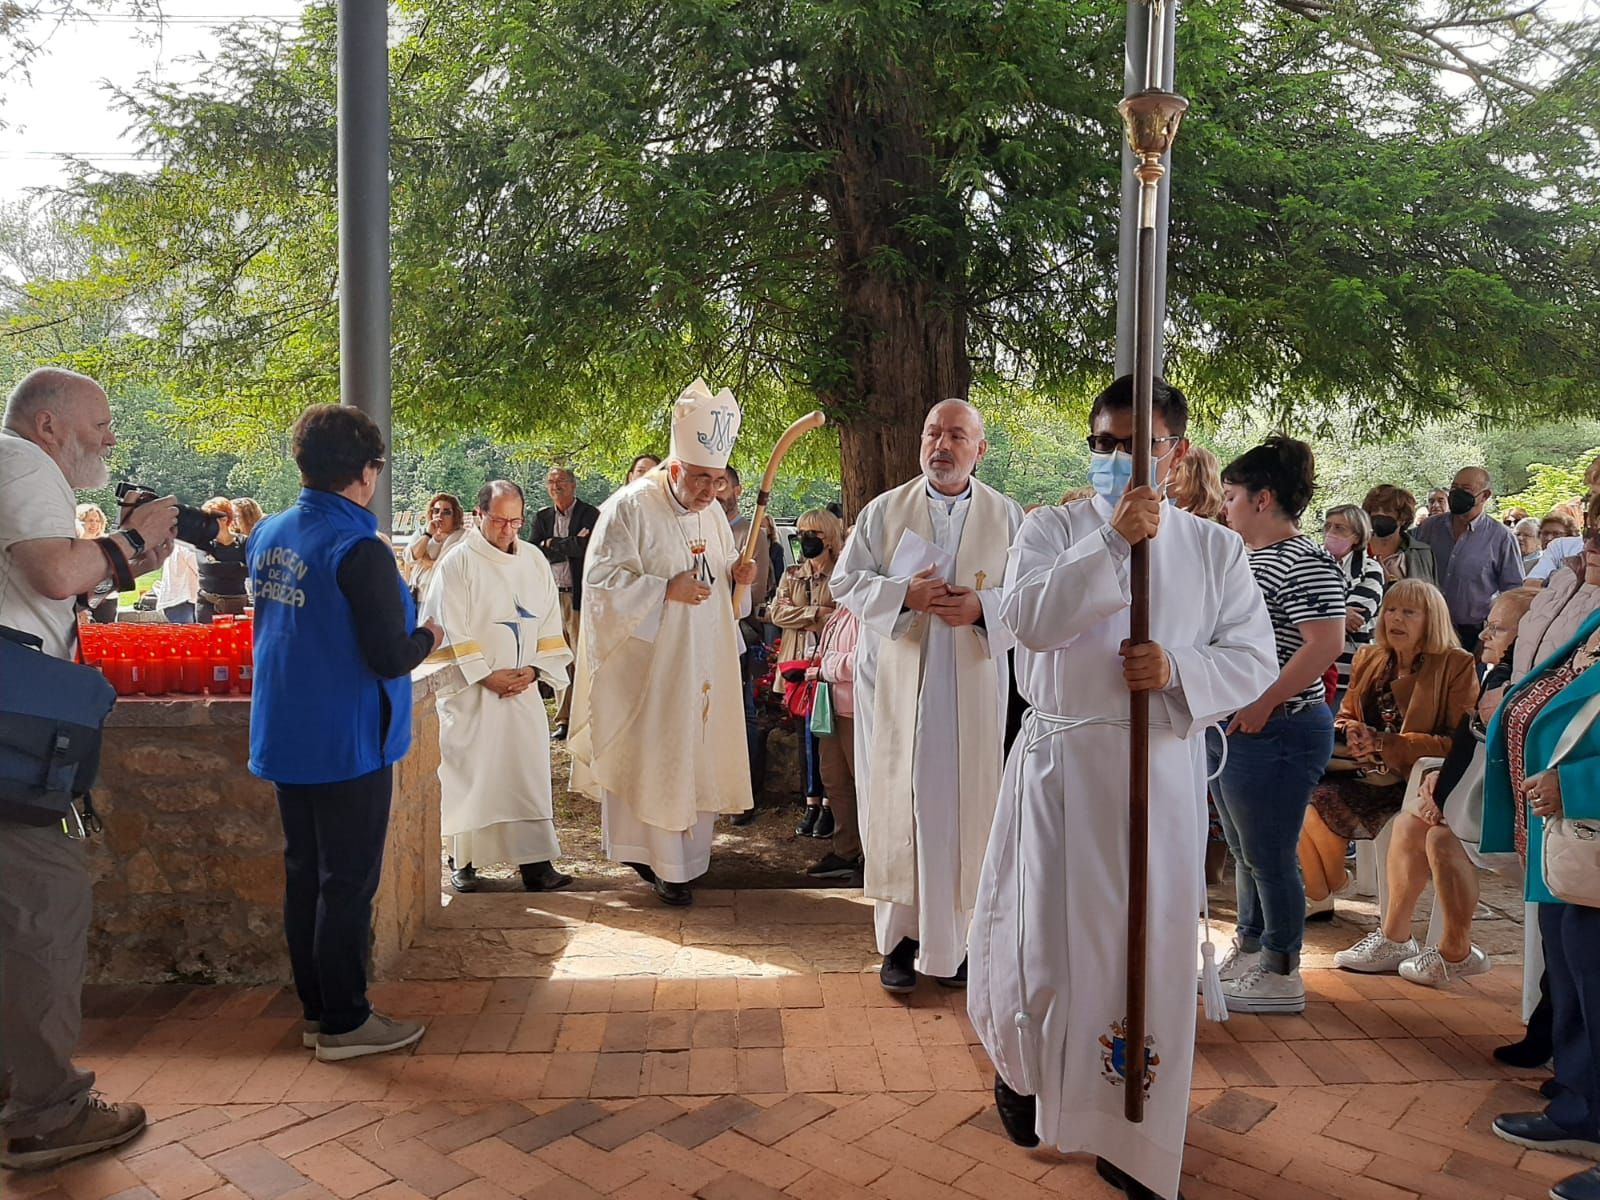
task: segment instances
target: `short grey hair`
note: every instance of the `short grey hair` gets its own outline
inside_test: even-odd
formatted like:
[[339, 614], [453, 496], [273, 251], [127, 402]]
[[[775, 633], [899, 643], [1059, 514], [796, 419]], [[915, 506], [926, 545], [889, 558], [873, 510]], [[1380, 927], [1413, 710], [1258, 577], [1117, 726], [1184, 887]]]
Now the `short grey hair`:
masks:
[[29, 372], [13, 389], [8, 398], [0, 426], [24, 436], [31, 434], [31, 424], [40, 412], [56, 410], [69, 406], [72, 395], [85, 385], [100, 391], [100, 385], [87, 375], [57, 367], [41, 367]]
[[547, 480], [551, 478], [561, 478], [576, 485], [577, 479], [574, 471], [568, 467], [558, 466], [551, 466], [548, 471], [546, 476]]
[[1346, 504], [1332, 507], [1324, 512], [1324, 522], [1337, 517], [1343, 519], [1355, 529], [1358, 536], [1357, 547], [1365, 547], [1374, 535], [1370, 515], [1358, 505]]
[[1514, 534], [1530, 533], [1538, 536], [1541, 529], [1541, 521], [1531, 517], [1526, 517], [1517, 521], [1513, 528]]

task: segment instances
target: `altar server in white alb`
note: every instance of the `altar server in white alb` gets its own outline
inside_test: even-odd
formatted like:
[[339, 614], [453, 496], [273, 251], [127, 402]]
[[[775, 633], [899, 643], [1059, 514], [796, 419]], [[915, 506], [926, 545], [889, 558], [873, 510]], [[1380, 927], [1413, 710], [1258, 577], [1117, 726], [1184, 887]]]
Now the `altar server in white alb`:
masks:
[[[973, 924], [968, 1012], [999, 1074], [994, 1088], [1001, 1117], [1014, 1141], [1096, 1153], [1101, 1175], [1133, 1197], [1177, 1196], [1187, 1117], [1196, 1016], [1195, 976], [1206, 820], [1204, 729], [1262, 694], [1278, 674], [1271, 625], [1239, 536], [1162, 500], [1160, 490], [1186, 452], [1187, 402], [1181, 391], [1156, 380], [1153, 409], [1154, 486], [1130, 488], [1133, 425], [1131, 377], [1124, 376], [1099, 395], [1090, 411], [1093, 497], [1030, 513], [1011, 549], [1001, 620], [1016, 636], [1019, 690], [1032, 707], [1009, 756]], [[1152, 692], [1149, 760], [1151, 841], [1148, 902], [1148, 1089], [1144, 1123], [1131, 1125], [1123, 1116], [1128, 834], [1129, 692]], [[1151, 642], [1128, 646], [1131, 546], [1150, 538], [1152, 593]]]
[[558, 593], [549, 564], [538, 550], [517, 537], [525, 518], [524, 495], [517, 485], [504, 480], [487, 483], [476, 497], [476, 526], [447, 552], [430, 574], [422, 612], [450, 630], [450, 641], [428, 660], [454, 662], [460, 673], [436, 698], [440, 727], [441, 833], [452, 840], [452, 884], [460, 892], [477, 890], [477, 865], [517, 863], [526, 890], [545, 891], [566, 887], [573, 880], [552, 865], [561, 852], [553, 818], [548, 721], [537, 683], [563, 689], [572, 655], [565, 641]]
[[1022, 519], [1021, 507], [972, 476], [987, 449], [982, 418], [968, 402], [952, 398], [932, 407], [921, 436], [921, 476], [872, 500], [865, 508], [830, 580], [835, 601], [856, 615], [860, 623], [856, 670], [856, 747], [858, 814], [865, 854], [865, 894], [874, 899], [881, 985], [890, 992], [912, 991], [920, 971], [950, 986], [965, 986], [968, 930], [1001, 775], [1011, 636], [999, 618], [1007, 548]]
[[756, 566], [738, 563], [739, 552], [716, 494], [741, 424], [741, 410], [727, 389], [714, 394], [698, 379], [674, 403], [669, 461], [608, 500], [592, 535], [584, 570], [584, 604], [570, 737], [573, 788], [602, 802], [602, 838], [607, 856], [634, 869], [666, 904], [691, 904], [689, 883], [708, 870], [716, 815], [740, 813], [753, 807], [738, 656], [742, 649], [731, 598], [732, 583], [751, 583]]

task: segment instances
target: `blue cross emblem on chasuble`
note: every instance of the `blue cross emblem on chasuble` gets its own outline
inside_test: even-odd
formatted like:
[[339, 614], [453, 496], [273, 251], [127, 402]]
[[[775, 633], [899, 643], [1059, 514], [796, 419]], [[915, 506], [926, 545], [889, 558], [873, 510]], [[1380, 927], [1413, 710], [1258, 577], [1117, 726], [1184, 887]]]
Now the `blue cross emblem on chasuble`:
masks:
[[535, 619], [536, 615], [523, 607], [518, 599], [513, 596], [513, 605], [519, 619], [495, 622], [511, 631], [516, 649], [516, 662], [519, 667], [523, 665], [522, 652], [521, 627], [523, 621]]
[[[1126, 1081], [1127, 1059], [1126, 1030], [1123, 1022], [1114, 1022], [1107, 1033], [1098, 1038], [1102, 1050], [1101, 1057], [1103, 1078], [1113, 1086], [1119, 1086]], [[1153, 1035], [1146, 1035], [1146, 1065], [1144, 1092], [1148, 1095], [1157, 1075], [1156, 1069], [1160, 1063], [1159, 1055], [1155, 1052]]]

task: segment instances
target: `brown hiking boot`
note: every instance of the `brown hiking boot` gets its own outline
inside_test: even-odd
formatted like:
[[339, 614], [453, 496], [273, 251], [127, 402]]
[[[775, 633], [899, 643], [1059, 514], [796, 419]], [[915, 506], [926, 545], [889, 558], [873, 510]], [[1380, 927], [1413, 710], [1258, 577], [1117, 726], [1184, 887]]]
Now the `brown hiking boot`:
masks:
[[9, 1139], [0, 1155], [0, 1167], [22, 1170], [48, 1169], [122, 1144], [132, 1139], [146, 1127], [146, 1116], [142, 1106], [132, 1103], [112, 1103], [92, 1092], [85, 1106], [65, 1127], [47, 1134]]

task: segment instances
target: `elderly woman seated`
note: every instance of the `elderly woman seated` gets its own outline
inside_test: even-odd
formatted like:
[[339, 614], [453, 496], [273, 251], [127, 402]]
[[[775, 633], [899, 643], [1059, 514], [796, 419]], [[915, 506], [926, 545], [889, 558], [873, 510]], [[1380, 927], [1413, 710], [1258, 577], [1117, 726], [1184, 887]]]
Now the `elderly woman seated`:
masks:
[[1411, 768], [1420, 757], [1444, 754], [1458, 725], [1472, 712], [1478, 691], [1474, 660], [1458, 643], [1443, 595], [1431, 583], [1405, 578], [1389, 588], [1379, 612], [1375, 644], [1361, 647], [1354, 661], [1350, 684], [1335, 720], [1336, 750], [1326, 778], [1314, 791], [1302, 833], [1299, 853], [1308, 901], [1325, 903], [1346, 885], [1345, 854], [1350, 839], [1373, 839], [1401, 808]]
[[[1471, 927], [1480, 892], [1478, 868], [1454, 829], [1446, 822], [1444, 810], [1452, 798], [1451, 787], [1461, 780], [1474, 755], [1483, 756], [1484, 728], [1499, 701], [1500, 687], [1511, 671], [1510, 653], [1529, 605], [1540, 593], [1530, 588], [1500, 595], [1491, 610], [1482, 635], [1482, 660], [1489, 669], [1477, 719], [1462, 722], [1441, 768], [1432, 769], [1422, 778], [1415, 807], [1408, 806], [1396, 816], [1385, 866], [1388, 896], [1380, 928], [1334, 958], [1337, 967], [1369, 973], [1396, 971], [1409, 982], [1437, 987], [1455, 977], [1481, 973], [1490, 967], [1488, 956], [1471, 942]], [[1443, 927], [1437, 946], [1420, 947], [1412, 935], [1415, 909], [1424, 887], [1431, 879]]]

